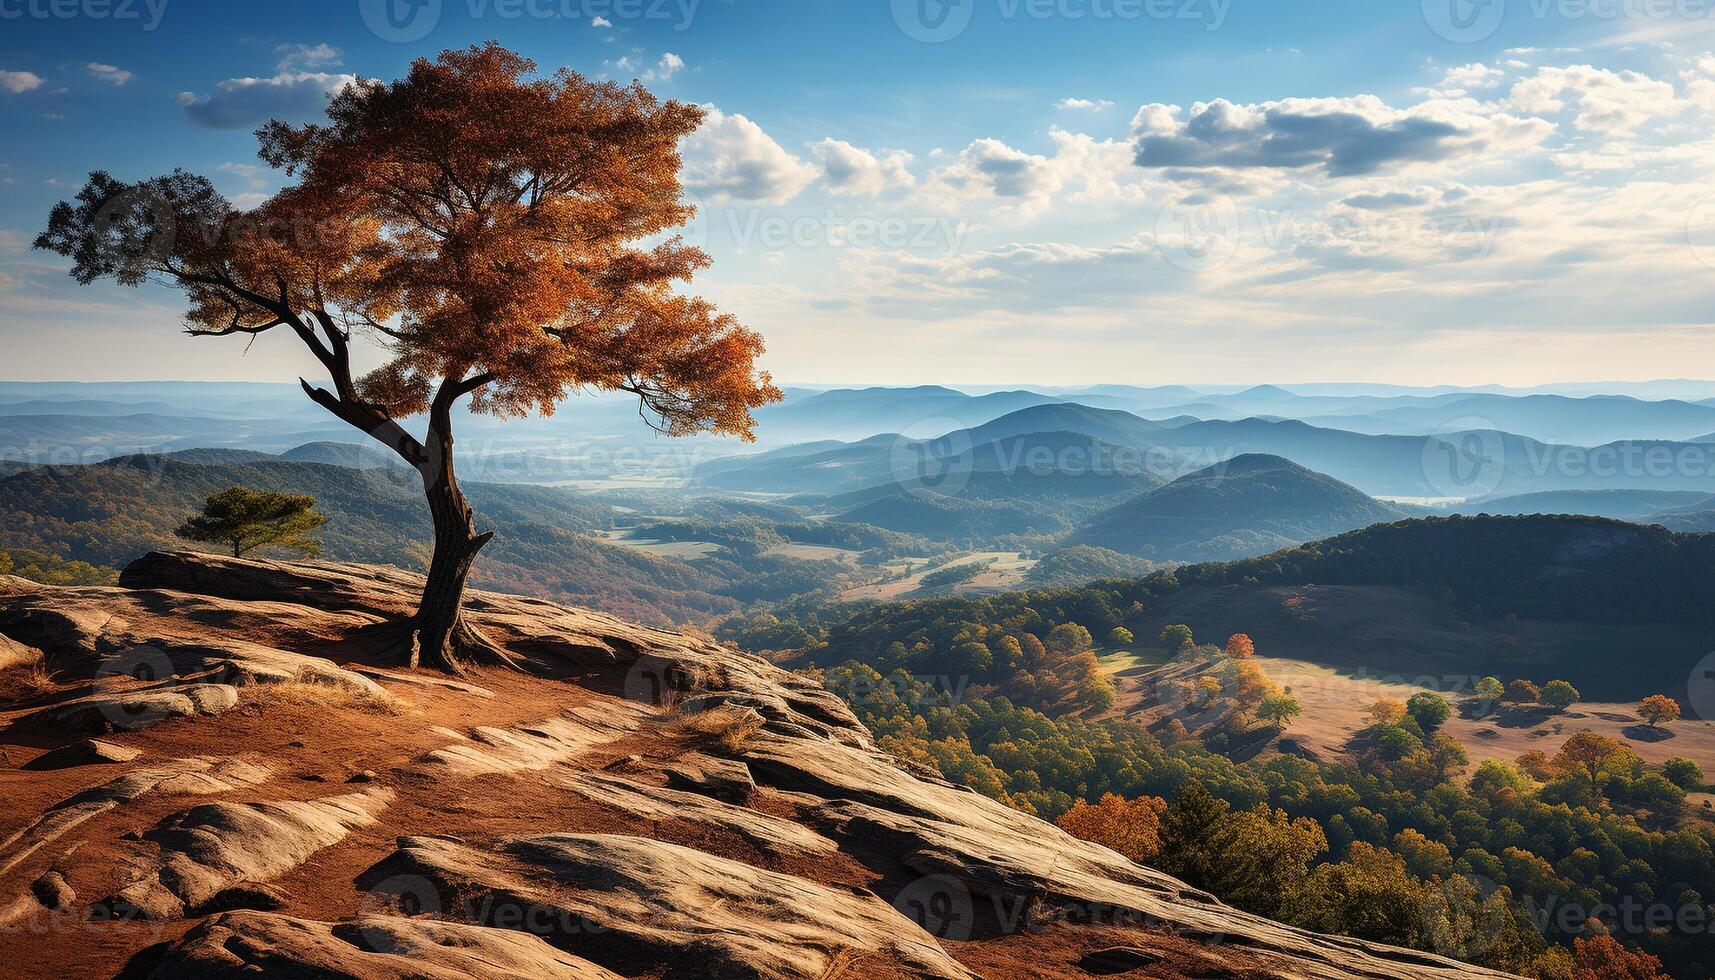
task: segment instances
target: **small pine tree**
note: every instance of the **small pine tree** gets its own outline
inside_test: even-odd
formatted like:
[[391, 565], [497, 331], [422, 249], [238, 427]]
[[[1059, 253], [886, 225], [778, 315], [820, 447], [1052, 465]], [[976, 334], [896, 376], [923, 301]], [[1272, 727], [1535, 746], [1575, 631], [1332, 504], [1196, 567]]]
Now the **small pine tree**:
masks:
[[192, 542], [228, 545], [236, 558], [258, 548], [284, 548], [312, 557], [320, 553], [320, 543], [308, 535], [327, 521], [326, 517], [314, 511], [314, 496], [286, 494], [233, 487], [207, 499], [201, 513], [187, 520], [174, 533]]

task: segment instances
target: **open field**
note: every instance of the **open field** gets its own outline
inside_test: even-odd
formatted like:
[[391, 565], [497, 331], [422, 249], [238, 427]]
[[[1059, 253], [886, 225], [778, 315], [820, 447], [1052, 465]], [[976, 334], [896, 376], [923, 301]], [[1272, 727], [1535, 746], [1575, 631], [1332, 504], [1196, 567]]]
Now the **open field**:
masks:
[[610, 543], [658, 557], [670, 557], [693, 562], [721, 551], [722, 545], [714, 542], [700, 541], [660, 541], [652, 539], [625, 537], [630, 531], [624, 530], [598, 531], [597, 536]]
[[856, 550], [827, 546], [791, 543], [787, 543], [770, 548], [763, 552], [764, 556], [779, 557], [810, 561], [835, 560], [855, 563], [862, 553]]
[[1035, 560], [1023, 558], [1019, 552], [972, 552], [944, 562], [920, 558], [905, 558], [887, 562], [880, 566], [882, 572], [906, 577], [848, 589], [841, 598], [845, 601], [898, 599], [912, 595], [921, 588], [923, 579], [931, 573], [975, 563], [992, 563], [985, 571], [953, 587], [951, 591], [962, 594], [999, 592], [1020, 587], [1026, 574], [1035, 564]]

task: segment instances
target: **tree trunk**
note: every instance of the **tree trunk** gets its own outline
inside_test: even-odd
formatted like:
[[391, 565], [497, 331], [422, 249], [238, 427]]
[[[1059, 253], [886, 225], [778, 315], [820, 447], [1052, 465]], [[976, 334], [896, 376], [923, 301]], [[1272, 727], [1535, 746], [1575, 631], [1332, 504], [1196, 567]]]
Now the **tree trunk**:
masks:
[[435, 459], [424, 467], [424, 487], [435, 530], [434, 550], [420, 605], [411, 625], [415, 640], [410, 656], [411, 666], [426, 666], [460, 673], [464, 664], [495, 651], [491, 644], [463, 619], [461, 610], [466, 581], [476, 555], [492, 536], [492, 532], [476, 533], [473, 512], [454, 475], [450, 432], [431, 432]]

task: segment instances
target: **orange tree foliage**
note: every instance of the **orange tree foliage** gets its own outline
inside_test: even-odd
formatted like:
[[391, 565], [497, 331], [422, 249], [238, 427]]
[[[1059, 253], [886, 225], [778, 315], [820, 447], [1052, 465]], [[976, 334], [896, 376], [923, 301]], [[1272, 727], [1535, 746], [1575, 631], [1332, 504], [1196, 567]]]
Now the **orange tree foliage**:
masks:
[[1165, 799], [1147, 796], [1128, 801], [1114, 793], [1106, 793], [1094, 804], [1081, 801], [1057, 819], [1056, 824], [1076, 837], [1106, 846], [1137, 862], [1148, 863], [1158, 856], [1161, 848], [1160, 819], [1167, 806]]
[[1235, 658], [1249, 658], [1255, 654], [1254, 644], [1248, 634], [1238, 633], [1229, 637], [1225, 650], [1227, 656]]
[[[560, 400], [583, 389], [635, 394], [649, 423], [673, 435], [707, 431], [751, 437], [752, 409], [780, 397], [767, 375], [755, 370], [762, 338], [702, 299], [676, 291], [710, 260], [671, 232], [695, 214], [680, 198], [678, 145], [704, 118], [698, 106], [658, 100], [640, 86], [590, 81], [566, 69], [542, 78], [533, 62], [491, 43], [415, 61], [400, 81], [360, 80], [330, 99], [327, 123], [295, 127], [275, 120], [259, 131], [262, 159], [297, 180], [251, 211], [237, 210], [206, 179], [182, 171], [132, 185], [94, 172], [76, 200], [57, 205], [36, 245], [72, 258], [76, 280], [157, 281], [186, 293], [189, 332], [203, 337], [291, 332], [326, 371], [323, 385], [303, 381], [304, 392], [325, 410], [389, 447], [420, 473], [435, 526], [435, 548], [422, 601], [409, 624], [411, 657], [452, 669], [473, 655], [506, 658], [459, 617], [460, 598], [473, 560], [493, 533], [478, 533], [453, 468], [452, 408], [466, 397], [472, 410], [503, 417], [552, 412]], [[373, 340], [388, 352], [383, 366], [358, 378], [353, 372], [355, 339]], [[410, 434], [399, 420], [425, 414], [426, 434]]]
[[1610, 935], [1601, 935], [1591, 938], [1579, 938], [1574, 941], [1574, 966], [1571, 980], [1671, 980], [1670, 975], [1663, 971], [1661, 961], [1657, 957], [1641, 951], [1629, 950]]
[[1658, 694], [1646, 697], [1638, 705], [1638, 714], [1652, 727], [1672, 722], [1680, 718], [1681, 710], [1679, 705], [1674, 699]]

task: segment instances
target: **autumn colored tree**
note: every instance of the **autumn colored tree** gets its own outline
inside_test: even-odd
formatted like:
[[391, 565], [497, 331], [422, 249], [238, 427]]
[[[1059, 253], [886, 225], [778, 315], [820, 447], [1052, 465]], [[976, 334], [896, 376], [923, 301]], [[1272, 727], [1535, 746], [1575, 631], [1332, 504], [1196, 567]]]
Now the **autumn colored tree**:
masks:
[[1254, 656], [1255, 650], [1253, 642], [1247, 634], [1239, 633], [1229, 637], [1225, 649], [1226, 656], [1234, 658], [1242, 659]]
[[1627, 949], [1609, 934], [1574, 940], [1572, 980], [1671, 980], [1670, 975], [1664, 971], [1660, 959], [1646, 952]]
[[1161, 850], [1160, 827], [1161, 817], [1167, 806], [1166, 800], [1145, 796], [1130, 801], [1112, 793], [1105, 793], [1096, 804], [1080, 801], [1055, 821], [1058, 826], [1075, 836], [1110, 848], [1136, 862], [1149, 863], [1157, 858]]
[[1637, 710], [1648, 726], [1655, 727], [1673, 722], [1680, 717], [1681, 711], [1679, 704], [1673, 699], [1663, 695], [1657, 694], [1646, 697], [1639, 703]]
[[[327, 373], [324, 385], [301, 382], [308, 398], [396, 453], [419, 472], [436, 533], [432, 558], [418, 610], [397, 633], [408, 660], [455, 671], [473, 659], [512, 660], [463, 619], [460, 601], [472, 563], [493, 532], [480, 532], [455, 476], [453, 418], [456, 405], [501, 417], [550, 412], [569, 394], [589, 390], [631, 393], [648, 423], [669, 434], [726, 433], [750, 438], [753, 410], [780, 395], [756, 365], [762, 338], [710, 304], [675, 290], [709, 262], [707, 255], [670, 234], [695, 214], [680, 198], [678, 145], [704, 118], [698, 106], [658, 100], [640, 86], [590, 81], [566, 69], [542, 78], [531, 61], [491, 43], [414, 62], [401, 81], [357, 81], [330, 99], [327, 123], [297, 127], [274, 121], [259, 131], [262, 160], [297, 180], [251, 211], [238, 210], [205, 179], [182, 171], [133, 184], [95, 172], [74, 201], [57, 204], [36, 246], [70, 257], [77, 281], [160, 282], [186, 293], [188, 330], [195, 336], [245, 336], [284, 331], [296, 337]], [[371, 374], [355, 375], [353, 344], [362, 338], [381, 345], [389, 359]], [[401, 420], [424, 415], [425, 435], [409, 433]]]
[[185, 521], [174, 534], [198, 543], [217, 543], [230, 548], [235, 558], [258, 548], [285, 548], [309, 557], [320, 553], [321, 544], [308, 535], [327, 521], [325, 516], [315, 512], [314, 496], [288, 494], [233, 487], [207, 499], [201, 512]]
[[1581, 699], [1581, 693], [1567, 681], [1558, 679], [1550, 681], [1543, 686], [1540, 697], [1543, 704], [1558, 711], [1563, 711]]
[[1094, 640], [1088, 629], [1076, 623], [1062, 623], [1050, 630], [1044, 641], [1046, 648], [1060, 658], [1069, 658], [1094, 649]]
[[1541, 691], [1536, 684], [1526, 679], [1517, 679], [1507, 684], [1503, 700], [1510, 703], [1523, 704], [1532, 704], [1540, 702]]
[[1565, 742], [1550, 764], [1556, 772], [1581, 775], [1586, 778], [1591, 791], [1599, 795], [1600, 791], [1599, 780], [1602, 768], [1610, 762], [1629, 754], [1631, 750], [1615, 740], [1585, 729], [1575, 734]]
[[1129, 646], [1135, 642], [1135, 636], [1132, 631], [1122, 626], [1116, 626], [1109, 631], [1107, 640], [1110, 647], [1118, 648]]
[[1406, 713], [1406, 707], [1405, 703], [1396, 699], [1384, 698], [1371, 705], [1367, 712], [1372, 723], [1381, 726], [1390, 726], [1397, 725], [1404, 720]]

